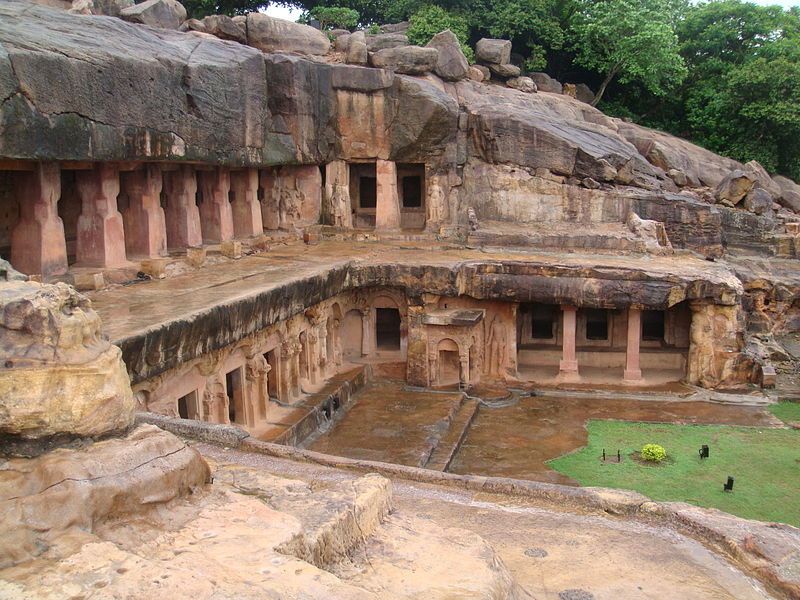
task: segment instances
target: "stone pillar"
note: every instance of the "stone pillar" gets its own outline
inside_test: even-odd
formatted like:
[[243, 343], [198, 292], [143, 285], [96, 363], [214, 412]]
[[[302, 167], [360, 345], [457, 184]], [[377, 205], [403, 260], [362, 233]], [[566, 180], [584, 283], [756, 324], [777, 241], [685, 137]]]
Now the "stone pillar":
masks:
[[202, 239], [199, 210], [196, 203], [197, 182], [194, 170], [188, 166], [181, 166], [178, 170], [165, 173], [164, 182], [164, 190], [167, 196], [167, 208], [165, 212], [167, 243], [168, 247], [174, 249], [181, 249], [202, 245]]
[[642, 375], [640, 367], [640, 350], [641, 328], [641, 309], [631, 307], [628, 310], [628, 322], [626, 356], [626, 366], [624, 371], [623, 380], [626, 382], [635, 382], [642, 379]]
[[18, 270], [27, 274], [40, 274], [46, 277], [65, 273], [68, 267], [65, 235], [63, 223], [58, 215], [57, 204], [61, 194], [60, 169], [58, 163], [38, 163], [33, 172], [20, 173], [20, 181], [17, 191], [19, 202], [20, 217], [11, 234], [11, 264]]
[[235, 237], [250, 237], [263, 233], [261, 205], [258, 199], [259, 174], [257, 169], [247, 169], [243, 171], [238, 171], [230, 173], [230, 184], [233, 195], [233, 200], [231, 204], [233, 223], [233, 229]]
[[573, 306], [562, 306], [563, 320], [563, 346], [562, 358], [559, 365], [560, 370], [559, 375], [563, 378], [578, 378], [578, 366], [576, 358], [576, 318], [577, 308]]
[[117, 208], [117, 200], [120, 190], [119, 172], [109, 164], [101, 164], [95, 169], [77, 172], [76, 180], [78, 192], [82, 203], [82, 211], [79, 217], [77, 227], [77, 246], [76, 253], [77, 263], [81, 266], [109, 268], [121, 267], [126, 264], [125, 240], [123, 219]]
[[199, 171], [199, 184], [201, 191], [202, 201], [200, 205], [201, 227], [203, 240], [211, 243], [226, 241], [233, 238], [233, 221], [231, 205], [229, 197], [230, 187], [230, 176], [227, 168], [218, 168], [212, 171]]
[[318, 372], [319, 358], [318, 345], [319, 339], [316, 330], [312, 328], [307, 333], [306, 357], [308, 378], [311, 384], [316, 384], [318, 379]]
[[396, 165], [393, 161], [378, 160], [376, 165], [377, 187], [376, 216], [376, 230], [396, 230], [400, 228], [400, 210], [397, 186], [397, 176]]
[[293, 393], [291, 382], [291, 366], [292, 358], [291, 353], [292, 349], [290, 341], [284, 341], [281, 346], [281, 356], [279, 366], [279, 378], [277, 383], [280, 395], [280, 400], [288, 404], [291, 401]]
[[374, 336], [372, 328], [371, 308], [366, 308], [361, 311], [362, 315], [362, 356], [366, 356], [372, 353], [372, 341]]
[[161, 206], [160, 196], [162, 189], [162, 174], [158, 165], [148, 165], [143, 169], [123, 173], [121, 177], [122, 187], [128, 198], [130, 204], [123, 214], [126, 248], [129, 256], [156, 258], [166, 254], [167, 236], [164, 210]]
[[259, 171], [260, 186], [263, 191], [263, 197], [261, 200], [261, 209], [263, 230], [277, 230], [280, 225], [280, 216], [278, 208], [278, 197], [279, 193], [278, 184], [277, 169], [264, 169]]
[[349, 164], [345, 161], [338, 160], [328, 163], [325, 168], [326, 177], [323, 213], [324, 223], [343, 228], [353, 228], [352, 213], [352, 206], [349, 185]]
[[303, 392], [301, 385], [300, 370], [300, 354], [302, 349], [300, 343], [296, 342], [293, 346], [291, 360], [290, 362], [292, 374], [291, 379], [292, 392], [294, 397], [300, 397]]
[[462, 385], [467, 385], [470, 383], [469, 370], [469, 356], [468, 351], [461, 348], [459, 357], [460, 361], [460, 365], [459, 382]]

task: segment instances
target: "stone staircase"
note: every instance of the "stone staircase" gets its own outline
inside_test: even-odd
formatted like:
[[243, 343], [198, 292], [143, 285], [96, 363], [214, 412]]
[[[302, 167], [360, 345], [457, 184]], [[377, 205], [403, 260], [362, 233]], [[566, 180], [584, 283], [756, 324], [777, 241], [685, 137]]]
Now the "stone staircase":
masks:
[[465, 397], [455, 413], [451, 418], [449, 427], [429, 456], [427, 462], [422, 466], [426, 468], [445, 472], [467, 434], [470, 426], [476, 415], [479, 408], [479, 401], [474, 398]]

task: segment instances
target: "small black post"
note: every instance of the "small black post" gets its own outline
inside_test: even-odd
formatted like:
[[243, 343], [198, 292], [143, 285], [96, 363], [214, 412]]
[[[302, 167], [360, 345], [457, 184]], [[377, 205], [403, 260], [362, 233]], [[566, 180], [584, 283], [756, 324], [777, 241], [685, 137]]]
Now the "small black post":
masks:
[[617, 453], [618, 463], [621, 463], [621, 454], [619, 448]]
[[724, 485], [724, 491], [732, 492], [734, 484], [734, 478], [731, 476], [727, 476], [727, 481]]
[[602, 459], [604, 463], [606, 460], [606, 456], [605, 449], [603, 449], [602, 455]]
[[708, 458], [709, 456], [709, 446], [704, 444], [699, 451], [699, 454], [701, 459]]

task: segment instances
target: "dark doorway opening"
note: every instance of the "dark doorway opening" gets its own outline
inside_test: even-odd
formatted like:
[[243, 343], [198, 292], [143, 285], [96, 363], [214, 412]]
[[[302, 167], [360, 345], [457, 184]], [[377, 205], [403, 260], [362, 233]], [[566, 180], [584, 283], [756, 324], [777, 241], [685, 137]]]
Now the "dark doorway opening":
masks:
[[376, 177], [366, 176], [361, 176], [359, 179], [359, 207], [364, 208], [375, 209], [377, 202], [377, 181]]
[[422, 205], [422, 178], [419, 176], [407, 176], [402, 178], [402, 204], [404, 208], [420, 208]]
[[601, 309], [589, 309], [585, 311], [586, 317], [586, 340], [608, 340], [608, 311]]
[[243, 397], [244, 390], [243, 385], [242, 371], [241, 367], [231, 371], [226, 374], [226, 391], [229, 403], [228, 406], [228, 415], [230, 423], [245, 424], [245, 415]]
[[399, 310], [395, 308], [376, 308], [376, 345], [379, 350], [400, 350], [400, 344], [401, 340], [400, 329], [401, 322]]
[[178, 399], [178, 411], [180, 418], [186, 419], [199, 420], [200, 418], [199, 412], [198, 397], [197, 391], [195, 390], [183, 396]]
[[557, 318], [554, 306], [542, 305], [536, 305], [532, 306], [531, 315], [531, 338], [541, 340], [552, 340], [555, 336], [555, 329]]
[[642, 339], [646, 341], [663, 341], [665, 333], [665, 315], [664, 311], [659, 311], [647, 310], [642, 312]]
[[268, 376], [268, 385], [267, 383], [269, 398], [278, 399], [279, 397], [278, 381], [279, 373], [279, 365], [276, 350], [270, 350], [263, 355], [270, 367], [270, 370]]

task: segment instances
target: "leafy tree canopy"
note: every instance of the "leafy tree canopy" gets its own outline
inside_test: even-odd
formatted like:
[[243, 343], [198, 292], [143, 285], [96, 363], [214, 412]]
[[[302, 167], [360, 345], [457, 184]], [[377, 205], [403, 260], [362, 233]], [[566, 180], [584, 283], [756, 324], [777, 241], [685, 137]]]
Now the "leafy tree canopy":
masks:
[[188, 18], [194, 18], [201, 19], [206, 16], [217, 14], [232, 16], [238, 15], [242, 15], [264, 9], [271, 3], [267, 0], [181, 0], [187, 11]]
[[427, 5], [416, 11], [411, 17], [407, 34], [411, 43], [417, 45], [426, 45], [434, 35], [448, 29], [454, 33], [459, 40], [462, 50], [469, 61], [474, 62], [474, 53], [468, 44], [469, 26], [466, 18], [454, 12], [449, 12], [439, 6]]
[[679, 50], [678, 38], [673, 28], [674, 16], [668, 4], [659, 0], [606, 0], [602, 1], [583, 0], [572, 21], [573, 46], [576, 51], [576, 63], [605, 75], [593, 102], [596, 106], [602, 97], [609, 83], [617, 76], [622, 84], [638, 80], [653, 94], [662, 95], [685, 78], [687, 70]]
[[359, 21], [359, 14], [356, 10], [348, 8], [335, 6], [329, 7], [318, 6], [312, 9], [309, 14], [320, 22], [320, 29], [326, 29], [336, 27], [346, 29], [350, 29], [356, 26]]

